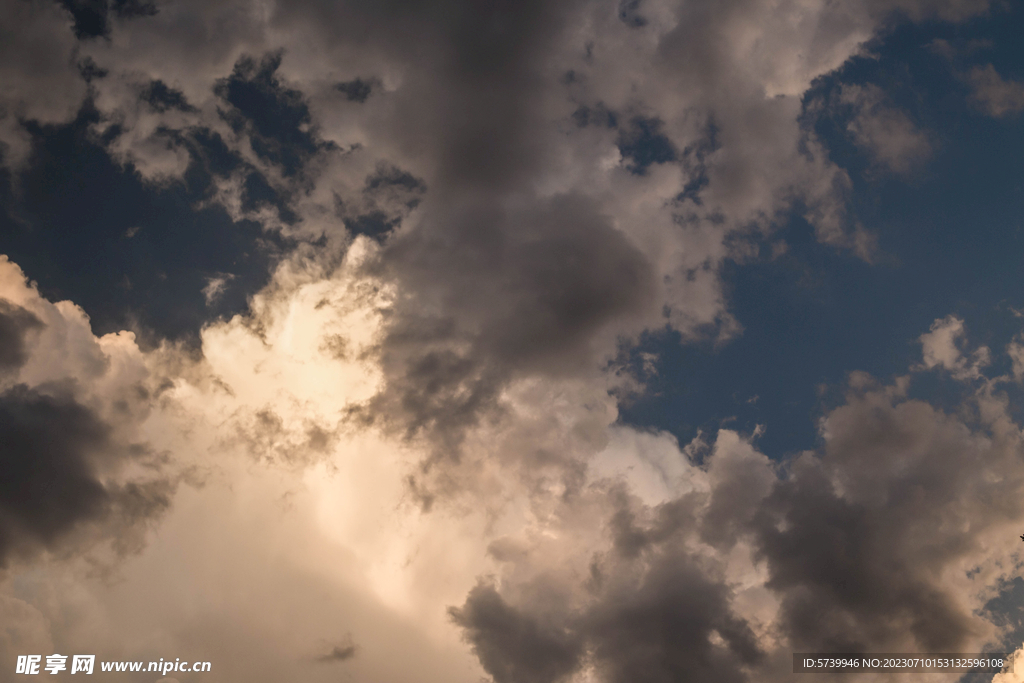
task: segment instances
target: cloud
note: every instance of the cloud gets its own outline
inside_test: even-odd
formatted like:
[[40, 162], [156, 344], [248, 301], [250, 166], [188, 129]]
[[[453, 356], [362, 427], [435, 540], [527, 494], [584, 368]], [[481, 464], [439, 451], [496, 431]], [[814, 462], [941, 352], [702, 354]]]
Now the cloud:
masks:
[[21, 367], [28, 358], [26, 339], [27, 334], [42, 327], [41, 321], [27, 309], [14, 305], [7, 301], [0, 299], [0, 371], [7, 372]]
[[[53, 306], [26, 284], [18, 267], [0, 259], [0, 355], [4, 360], [5, 375], [0, 381], [0, 437], [5, 445], [0, 456], [6, 474], [0, 488], [0, 566], [6, 567], [15, 559], [35, 556], [42, 550], [60, 552], [64, 546], [108, 540], [119, 553], [139, 549], [139, 534], [168, 507], [175, 483], [156, 469], [153, 476], [124, 476], [123, 471], [133, 463], [154, 465], [145, 443], [130, 441], [133, 423], [144, 414], [148, 393], [139, 375], [133, 378], [131, 341], [113, 335], [102, 340], [95, 340], [81, 311], [70, 305]], [[92, 391], [81, 389], [78, 382], [89, 382]], [[124, 401], [128, 398], [136, 404], [132, 409]], [[25, 343], [31, 333], [32, 344]]]
[[357, 645], [349, 637], [341, 644], [333, 646], [328, 653], [317, 658], [317, 661], [324, 663], [343, 662], [351, 659], [356, 656], [358, 649]]
[[863, 86], [843, 84], [837, 101], [853, 108], [854, 115], [847, 125], [847, 130], [857, 144], [869, 152], [879, 165], [897, 173], [908, 173], [930, 155], [931, 147], [928, 138], [913, 122], [905, 112], [886, 103], [884, 95], [880, 88], [871, 84]]
[[[394, 303], [395, 318], [382, 342], [381, 358], [389, 379], [384, 392], [369, 405], [372, 413], [403, 420], [409, 429], [457, 436], [460, 429], [475, 424], [480, 414], [496, 407], [497, 395], [511, 379], [534, 375], [569, 376], [594, 366], [611, 349], [595, 346], [604, 331], [624, 317], [643, 323], [655, 311], [654, 278], [648, 261], [587, 198], [565, 195], [525, 209], [507, 210], [491, 205], [468, 205], [444, 223], [428, 222], [419, 230], [397, 237], [382, 254], [385, 266], [394, 273], [405, 295]], [[434, 277], [439, 270], [452, 276], [444, 280]]]
[[796, 649], [815, 651], [872, 651], [885, 642], [889, 648], [905, 644], [909, 651], [946, 651], [963, 647], [987, 627], [976, 621], [953, 583], [931, 578], [939, 567], [977, 559], [975, 541], [956, 530], [957, 521], [978, 520], [981, 525], [1006, 525], [1010, 520], [998, 505], [982, 512], [974, 501], [990, 483], [969, 473], [971, 459], [979, 456], [990, 470], [1002, 471], [1013, 458], [1016, 443], [992, 447], [975, 441], [963, 427], [926, 405], [911, 401], [895, 404], [878, 395], [866, 395], [837, 410], [825, 421], [828, 443], [823, 460], [803, 459], [793, 464], [791, 478], [768, 497], [757, 524], [759, 555], [769, 561], [769, 586], [782, 595], [782, 621]]
[[215, 302], [224, 292], [229, 282], [234, 279], [234, 275], [229, 273], [222, 273], [215, 276], [212, 276], [207, 279], [207, 284], [202, 291], [208, 306]]
[[88, 89], [76, 65], [76, 40], [69, 28], [68, 16], [54, 2], [4, 2], [0, 8], [0, 65], [0, 79], [4, 84], [0, 94], [0, 149], [5, 167], [18, 167], [25, 161], [29, 150], [28, 136], [22, 126], [22, 121], [35, 121], [44, 124], [66, 121], [74, 117]]
[[[144, 552], [123, 562], [116, 586], [96, 584], [60, 563], [42, 565], [17, 598], [55, 625], [39, 635], [26, 626], [17, 639], [50, 638], [55, 647], [85, 647], [141, 658], [179, 652], [213, 661], [227, 680], [273, 681], [291, 670], [312, 681], [333, 680], [323, 658], [342, 662], [354, 677], [474, 681], [483, 669], [497, 681], [756, 680], [785, 680], [794, 649], [975, 650], [1000, 635], [980, 609], [1012, 569], [1021, 508], [1020, 433], [1000, 396], [980, 390], [952, 415], [906, 396], [907, 380], [884, 385], [864, 375], [852, 376], [846, 400], [823, 416], [820, 448], [774, 464], [743, 435], [724, 430], [681, 446], [670, 436], [618, 424], [608, 386], [574, 368], [560, 377], [526, 346], [495, 398], [502, 410], [460, 426], [460, 458], [436, 459], [430, 445], [404, 441], [350, 420], [351, 410], [378, 395], [390, 376], [376, 362], [397, 293], [377, 269], [386, 245], [360, 237], [337, 264], [323, 254], [286, 260], [246, 315], [206, 327], [200, 358], [168, 345], [140, 357], [111, 335], [106, 365], [87, 354], [71, 361], [103, 378], [118, 364], [141, 359], [163, 388], [142, 424], [152, 445], [173, 454], [174, 463], [208, 467], [204, 488], [179, 490]], [[60, 309], [39, 299], [10, 266], [10, 299], [53, 329]], [[962, 331], [950, 317], [932, 327], [935, 368], [962, 358], [946, 349]], [[21, 381], [50, 368], [31, 357], [18, 370]], [[435, 499], [428, 513], [417, 499], [413, 480]], [[171, 634], [156, 644], [145, 639], [155, 630]], [[114, 396], [124, 380], [108, 384], [102, 395]], [[74, 308], [66, 305], [61, 319], [74, 321]], [[80, 336], [82, 350], [99, 342]]]
[[[845, 208], [851, 181], [800, 122], [801, 96], [814, 78], [835, 69], [854, 53], [892, 8], [884, 3], [839, 13], [828, 3], [774, 7], [746, 1], [741, 12], [697, 5], [588, 3], [531, 4], [516, 11], [459, 2], [443, 12], [426, 4], [372, 7], [289, 3], [264, 16], [245, 3], [183, 3], [156, 12], [107, 13], [101, 24], [109, 40], [83, 40], [77, 47], [97, 70], [86, 88], [97, 118], [88, 127], [121, 164], [131, 164], [150, 183], [202, 178], [211, 188], [201, 201], [225, 206], [232, 218], [254, 220], [287, 236], [343, 244], [358, 234], [396, 241], [382, 257], [395, 285], [419, 301], [396, 310], [393, 358], [406, 353], [397, 342], [414, 326], [454, 324], [457, 330], [432, 359], [467, 377], [467, 400], [485, 403], [505, 385], [509, 372], [479, 370], [507, 363], [494, 342], [466, 342], [479, 330], [499, 335], [493, 314], [523, 315], [525, 329], [556, 310], [533, 316], [515, 289], [540, 291], [551, 276], [522, 254], [500, 266], [510, 286], [490, 293], [495, 309], [457, 300], [490, 288], [489, 271], [458, 252], [432, 251], [433, 262], [412, 263], [400, 245], [450, 244], [470, 233], [466, 220], [484, 221], [480, 257], [517, 241], [520, 221], [538, 221], [525, 207], [561, 206], [558, 220], [594, 222], [599, 244], [590, 246], [588, 230], [575, 225], [561, 236], [561, 248], [580, 252], [616, 247], [606, 234], [620, 235], [621, 251], [647, 260], [645, 302], [601, 312], [601, 324], [583, 324], [578, 334], [602, 337], [581, 343], [580, 361], [613, 355], [615, 342], [666, 322], [688, 338], [737, 335], [739, 328], [728, 312], [718, 273], [743, 234], [755, 239], [801, 207], [821, 240], [871, 258], [873, 240]], [[895, 169], [927, 148], [898, 111], [872, 106], [858, 124], [857, 135]], [[951, 16], [965, 10], [958, 2], [898, 4], [913, 16]], [[414, 362], [388, 362], [389, 387], [414, 384]], [[468, 293], [437, 304], [454, 306], [426, 320], [417, 306], [447, 290]], [[200, 314], [212, 315], [199, 291], [228, 266], [203, 273], [195, 292]], [[468, 344], [474, 344], [474, 359], [451, 347]], [[593, 111], [603, 124], [577, 125]], [[415, 431], [425, 417], [414, 414], [408, 426]], [[447, 277], [422, 277], [426, 266]]]
[[[277, 8], [274, 21], [263, 21], [244, 4], [187, 3], [154, 14], [109, 23], [110, 41], [88, 41], [80, 47], [107, 75], [89, 82], [101, 121], [96, 124], [119, 161], [133, 163], [147, 179], [163, 181], [185, 173], [202, 148], [190, 142], [205, 128], [247, 162], [217, 181], [217, 198], [233, 212], [315, 238], [339, 230], [327, 220], [340, 199], [347, 229], [362, 234], [390, 232], [409, 212], [388, 209], [356, 211], [368, 171], [384, 163], [413, 175], [443, 198], [481, 191], [500, 199], [523, 188], [563, 184], [562, 193], [593, 194], [614, 210], [624, 232], [650, 256], [658, 256], [657, 270], [671, 280], [664, 294], [673, 324], [688, 333], [703, 326], [729, 328], [714, 268], [725, 255], [724, 234], [754, 221], [764, 227], [802, 197], [823, 240], [868, 252], [843, 208], [843, 172], [831, 166], [798, 124], [799, 96], [813, 78], [838, 66], [871, 34], [872, 13], [832, 15], [826, 6], [812, 8], [823, 18], [793, 25], [755, 2], [745, 12], [687, 9], [683, 21], [669, 5], [639, 8], [645, 22], [623, 22], [618, 9], [578, 2], [557, 9], [535, 5], [510, 15], [461, 3], [445, 13], [414, 4], [400, 10], [294, 4]], [[565, 136], [561, 129], [572, 112], [604, 107], [618, 123], [602, 133], [589, 126]], [[276, 199], [261, 204], [244, 193], [255, 177], [264, 179]], [[618, 176], [654, 164], [670, 167], [642, 182], [624, 183]], [[671, 201], [687, 188], [700, 188], [701, 209]], [[761, 36], [753, 53], [726, 38], [751, 31]], [[668, 239], [673, 222], [697, 218], [690, 236]], [[830, 31], [798, 50], [788, 47], [809, 40], [815, 23]], [[722, 88], [710, 88], [700, 74], [716, 74]], [[477, 26], [504, 27], [484, 40]], [[694, 50], [693, 59], [675, 59], [674, 52]], [[276, 219], [272, 204], [289, 204]], [[355, 101], [338, 84], [352, 84]], [[647, 217], [637, 218], [637, 204], [645, 205]]]
[[1024, 344], [1021, 343], [1020, 336], [1008, 345], [1007, 352], [1011, 359], [1012, 365], [1012, 373], [1015, 380], [1019, 382], [1024, 381]]
[[352, 80], [340, 83], [335, 86], [338, 90], [344, 94], [350, 102], [364, 103], [376, 87], [379, 87], [379, 82], [373, 79], [365, 80], [360, 78], [356, 78]]
[[[57, 650], [89, 651], [110, 659], [150, 660], [171, 655], [210, 662], [225, 680], [276, 681], [296, 675], [310, 681], [336, 681], [338, 670], [319, 661], [326, 653], [355, 677], [379, 680], [476, 681], [480, 670], [445, 617], [445, 608], [471, 588], [486, 559], [479, 540], [484, 519], [423, 516], [409, 499], [405, 479], [422, 457], [345, 423], [346, 408], [374, 394], [380, 379], [364, 355], [380, 333], [379, 307], [387, 297], [359, 272], [359, 260], [380, 247], [364, 237], [348, 252], [343, 263], [318, 271], [315, 261], [291, 260], [276, 274], [274, 286], [253, 299], [251, 317], [220, 321], [204, 330], [202, 357], [172, 344], [120, 357], [112, 353], [92, 369], [96, 375], [81, 402], [95, 402], [110, 427], [112, 444], [133, 429], [159, 457], [155, 463], [139, 460], [135, 475], [159, 466], [171, 472], [195, 471], [189, 480], [203, 485], [179, 487], [161, 514], [160, 532], [146, 535], [143, 553], [126, 555], [111, 568], [115, 581], [103, 581], [81, 567], [79, 551], [17, 564], [0, 579], [0, 595], [15, 596], [39, 612], [44, 634]], [[105, 413], [123, 382], [103, 388], [103, 376], [138, 370], [152, 391], [142, 413], [124, 425]], [[55, 330], [61, 322], [47, 313], [60, 309], [39, 298], [11, 265], [15, 299]], [[37, 637], [28, 618], [13, 632], [21, 643]], [[41, 370], [31, 357], [21, 369], [21, 379]], [[339, 356], [329, 342], [342, 336], [349, 353]], [[449, 564], [453, 552], [466, 560], [463, 569]], [[100, 471], [113, 484], [116, 467]], [[82, 347], [97, 343], [93, 337], [80, 337]]]
[[1013, 115], [1024, 110], [1024, 83], [1012, 80], [1006, 80], [997, 72], [991, 63], [982, 67], [975, 67], [966, 75], [966, 79], [972, 88], [971, 99], [980, 109], [992, 117], [1001, 118]]
[[923, 353], [923, 369], [943, 368], [948, 371], [958, 380], [975, 379], [981, 376], [980, 369], [990, 363], [990, 353], [988, 348], [983, 346], [978, 348], [968, 357], [959, 349], [965, 336], [964, 320], [951, 315], [945, 318], [934, 320], [929, 332], [920, 336]]
[[1021, 661], [1024, 651], [1024, 646], [1013, 652], [1011, 656], [1012, 666], [1012, 672], [1003, 672], [995, 675], [992, 680], [992, 683], [1019, 683], [1019, 681], [1024, 680], [1024, 673], [1021, 668]]
[[531, 615], [524, 615], [507, 605], [493, 587], [481, 584], [475, 587], [469, 594], [463, 607], [449, 609], [452, 620], [466, 632], [466, 636], [485, 669], [492, 675], [497, 683], [514, 683], [518, 681], [536, 681], [540, 683], [553, 683], [564, 678], [578, 668], [582, 649], [579, 642], [557, 628], [546, 627]]
[[0, 501], [4, 522], [0, 532], [0, 558], [6, 559], [13, 549], [28, 539], [49, 545], [78, 522], [103, 516], [110, 502], [110, 494], [90, 470], [88, 459], [109, 447], [105, 426], [90, 412], [67, 397], [48, 397], [19, 384], [0, 395], [0, 434], [5, 444], [2, 466], [7, 474], [0, 495]]
[[27, 602], [9, 595], [0, 595], [0, 612], [5, 624], [11, 624], [0, 633], [0, 653], [7, 655], [15, 655], [19, 653], [40, 652], [44, 651], [53, 652], [53, 644], [46, 618], [40, 611]]
[[[63, 486], [58, 505], [38, 509], [11, 494], [11, 533], [54, 548], [81, 525], [121, 536], [146, 552], [123, 560], [117, 584], [94, 581], [68, 558], [44, 558], [2, 585], [6, 612], [25, 616], [15, 639], [143, 657], [195, 652], [229, 681], [336, 680], [339, 660], [356, 680], [551, 681], [782, 680], [793, 648], [853, 647], [879, 651], [976, 647], [999, 634], [976, 610], [1016, 560], [1002, 541], [1020, 517], [1019, 432], [998, 396], [981, 392], [967, 400], [986, 422], [968, 422], [860, 376], [822, 422], [821, 447], [776, 465], [749, 438], [725, 429], [681, 446], [673, 437], [618, 424], [618, 395], [641, 387], [615, 360], [645, 331], [671, 327], [687, 342], [739, 335], [720, 282], [722, 265], [801, 211], [821, 242], [869, 257], [871, 240], [847, 209], [850, 179], [801, 120], [809, 84], [844, 64], [895, 10], [915, 18], [960, 19], [985, 8], [968, 2], [786, 3], [286, 3], [271, 7], [186, 0], [131, 19], [109, 12], [89, 30], [81, 17], [30, 10], [62, 60], [73, 51], [91, 61], [89, 82], [64, 62], [43, 80], [75, 79], [51, 107], [24, 108], [25, 120], [67, 121], [89, 97], [78, 132], [157, 188], [199, 182], [188, 202], [221, 207], [238, 225], [287, 240], [292, 249], [239, 315], [206, 318], [194, 348], [157, 340], [143, 352], [128, 332], [95, 337], [84, 312], [71, 302], [46, 302], [9, 261], [0, 262], [3, 407], [9, 429], [37, 459], [18, 461], [25, 483]], [[867, 87], [844, 90], [856, 114], [848, 131], [884, 165], [901, 173], [928, 154], [928, 141], [906, 115]], [[962, 351], [963, 322], [951, 315], [922, 336], [924, 366], [979, 380], [988, 353]], [[192, 282], [199, 307], [227, 291], [229, 265], [213, 265]], [[36, 100], [35, 83], [22, 80], [3, 95], [12, 108]], [[72, 42], [73, 23], [109, 39]], [[189, 471], [200, 471], [204, 487], [173, 487]], [[8, 124], [11, 150], [25, 126]], [[159, 514], [159, 534], [139, 534]], [[145, 223], [129, 244], [152, 233]]]
[[[737, 434], [723, 430], [700, 466], [681, 451], [683, 477], [669, 500], [646, 502], [629, 494], [629, 488], [596, 480], [556, 506], [540, 530], [517, 542], [517, 551], [500, 553], [504, 566], [491, 583], [480, 584], [453, 613], [495, 680], [625, 680], [761, 680], [787, 677], [791, 651], [978, 651], [999, 636], [978, 610], [1005, 574], [1012, 571], [1022, 481], [1015, 465], [1022, 448], [1019, 429], [1008, 423], [1004, 405], [984, 394], [970, 400], [986, 416], [984, 424], [973, 427], [920, 401], [907, 399], [901, 385], [886, 386], [855, 377], [845, 403], [827, 414], [822, 423], [823, 446], [818, 452], [798, 454], [778, 469]], [[542, 671], [513, 673], [518, 662], [544, 662], [534, 652], [550, 653], [551, 666]], [[644, 480], [636, 465], [621, 472], [627, 484]], [[600, 521], [600, 534], [581, 520], [595, 513]]]
[[158, 12], [156, 5], [145, 0], [113, 0], [109, 3], [105, 2], [98, 3], [87, 0], [61, 0], [59, 4], [63, 6], [74, 19], [74, 28], [76, 35], [80, 38], [96, 38], [110, 35], [110, 24], [112, 19], [130, 19], [136, 17], [152, 16]]

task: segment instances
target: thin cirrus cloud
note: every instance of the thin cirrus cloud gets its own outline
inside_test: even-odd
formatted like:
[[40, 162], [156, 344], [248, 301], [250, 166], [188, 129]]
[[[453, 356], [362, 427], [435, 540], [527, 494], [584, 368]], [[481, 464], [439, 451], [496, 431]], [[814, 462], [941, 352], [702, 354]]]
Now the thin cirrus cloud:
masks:
[[[975, 342], [974, 325], [945, 309], [916, 331], [915, 357], [884, 377], [853, 371], [819, 411], [815, 446], [770, 459], [757, 442], [765, 427], [733, 429], [724, 413], [717, 428], [680, 441], [667, 424], [648, 430], [622, 418], [665, 368], [651, 352], [639, 368], [629, 356], [653, 334], [669, 331], [683, 348], [725, 347], [747, 333], [725, 274], [734, 264], [782, 262], [788, 252], [786, 227], [798, 221], [815, 244], [867, 270], [900, 266], [885, 250], [887, 225], [864, 225], [857, 212], [866, 183], [908, 182], [950, 146], [883, 81], [838, 83], [825, 99], [807, 96], [900, 25], [968, 26], [1000, 10], [979, 2], [765, 3], [670, 2], [214, 3], [186, 1], [165, 4], [5, 2], [3, 15], [23, 28], [0, 53], [0, 132], [6, 199], [0, 273], [0, 426], [6, 483], [0, 487], [0, 607], [10, 625], [0, 640], [0, 660], [53, 649], [135, 660], [182, 656], [210, 662], [224, 681], [424, 680], [510, 683], [788, 680], [792, 651], [975, 651], [1007, 644], [987, 605], [1015, 575], [1021, 495], [1019, 418], [1009, 397], [1019, 379], [1019, 343]], [[971, 73], [961, 105], [1009, 121], [1015, 84], [987, 66]], [[939, 377], [957, 387], [957, 410], [947, 411], [913, 392], [922, 377]], [[870, 159], [863, 174], [835, 151], [845, 142]], [[841, 140], [823, 134], [814, 117], [840, 120]]]

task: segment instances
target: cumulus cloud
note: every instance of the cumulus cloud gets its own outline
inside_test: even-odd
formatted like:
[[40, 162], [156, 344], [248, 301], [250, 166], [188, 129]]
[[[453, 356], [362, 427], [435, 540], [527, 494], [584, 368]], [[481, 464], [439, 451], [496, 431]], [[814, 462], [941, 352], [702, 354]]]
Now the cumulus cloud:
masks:
[[[1016, 469], [1023, 445], [1005, 399], [983, 388], [954, 415], [907, 397], [907, 379], [886, 386], [863, 374], [851, 377], [849, 394], [821, 420], [821, 448], [775, 464], [749, 438], [725, 429], [682, 446], [667, 434], [618, 425], [608, 386], [573, 370], [563, 376], [510, 373], [491, 416], [459, 425], [460, 458], [437, 459], [433, 447], [366, 427], [358, 409], [385, 391], [389, 375], [377, 361], [397, 292], [376, 267], [384, 247], [362, 236], [338, 263], [316, 257], [290, 259], [253, 303], [251, 314], [212, 324], [203, 333], [201, 358], [167, 345], [140, 357], [164, 387], [142, 424], [149, 441], [184, 464], [205, 468], [205, 487], [180, 489], [144, 553], [122, 562], [118, 584], [96, 582], [59, 563], [39, 568], [15, 595], [5, 582], [6, 609], [30, 615], [11, 638], [63, 647], [88, 647], [128, 658], [165, 657], [168, 650], [211, 660], [227, 680], [273, 681], [290, 671], [312, 681], [333, 680], [335, 661], [356, 677], [473, 681], [484, 671], [497, 681], [782, 680], [788, 677], [792, 650], [972, 651], [997, 641], [1000, 633], [980, 609], [1013, 570], [1024, 482]], [[935, 366], [959, 368], [957, 319], [941, 319], [929, 333]], [[21, 288], [13, 301], [49, 326], [55, 319], [15, 272]], [[435, 496], [429, 513], [420, 494]], [[35, 368], [31, 354], [18, 373]], [[91, 371], [110, 372], [101, 361]]]
[[[1021, 484], [1015, 464], [1021, 453], [1020, 431], [991, 397], [978, 396], [986, 423], [977, 429], [922, 402], [905, 398], [905, 385], [884, 386], [866, 377], [855, 377], [846, 402], [822, 420], [822, 450], [798, 455], [779, 469], [735, 433], [720, 431], [714, 448], [699, 465], [679, 450], [689, 490], [651, 505], [599, 480], [549, 518], [549, 538], [539, 535], [508, 556], [496, 584], [479, 584], [451, 614], [496, 680], [575, 680], [760, 680], [787, 677], [791, 651], [976, 651], [998, 639], [998, 632], [978, 611], [1004, 571], [1012, 571]], [[600, 516], [602, 532], [588, 535], [575, 526], [583, 509]], [[518, 674], [513, 667], [526, 660], [543, 668]], [[641, 476], [635, 471], [626, 472], [627, 481]]]
[[923, 354], [923, 369], [941, 368], [950, 372], [955, 378], [963, 380], [980, 378], [981, 369], [990, 363], [990, 350], [983, 345], [967, 356], [961, 348], [964, 344], [966, 334], [963, 320], [953, 315], [932, 322], [929, 333], [922, 334], [920, 338]]
[[[396, 322], [390, 325], [381, 349], [382, 361], [390, 381], [369, 408], [375, 414], [406, 420], [410, 428], [447, 436], [476, 421], [481, 412], [494, 407], [500, 391], [513, 379], [534, 376], [570, 376], [587, 372], [613, 348], [601, 338], [620, 331], [609, 325], [633, 318], [639, 325], [651, 319], [656, 307], [654, 277], [647, 259], [586, 198], [566, 195], [529, 208], [507, 210], [486, 204], [466, 206], [439, 230], [430, 226], [398, 237], [384, 253], [385, 262], [402, 284], [403, 296], [395, 302]], [[454, 277], [440, 281], [434, 274], [444, 269]]]
[[[141, 357], [129, 336], [109, 335], [99, 340], [92, 336], [85, 314], [68, 302], [55, 306], [41, 298], [25, 281], [20, 269], [5, 259], [0, 261], [0, 352], [5, 373], [0, 382], [0, 430], [5, 447], [0, 455], [6, 475], [0, 489], [0, 564], [5, 565], [14, 557], [31, 555], [42, 549], [57, 550], [75, 532], [112, 541], [115, 547], [123, 551], [137, 547], [142, 528], [167, 508], [174, 481], [161, 473], [145, 442], [134, 440], [136, 423], [145, 415], [148, 397]], [[124, 469], [148, 463], [153, 469], [151, 476], [125, 475]]]
[[[100, 23], [109, 40], [82, 42], [80, 49], [95, 65], [88, 89], [100, 119], [94, 126], [112, 153], [150, 179], [165, 182], [210, 156], [205, 141], [217, 140], [242, 162], [215, 179], [216, 197], [236, 215], [315, 238], [345, 228], [365, 235], [391, 232], [408, 216], [412, 199], [369, 197], [375, 170], [384, 164], [414, 178], [436, 197], [431, 222], [455, 224], [461, 207], [440, 215], [450, 196], [501, 206], [512, 196], [588, 195], [649, 258], [664, 284], [658, 296], [676, 327], [688, 334], [709, 327], [734, 332], [718, 287], [716, 269], [728, 252], [723, 239], [729, 231], [754, 225], [765, 228], [801, 199], [823, 240], [869, 253], [869, 242], [843, 208], [847, 180], [797, 122], [801, 93], [815, 77], [840, 65], [870, 34], [886, 7], [832, 16], [828, 5], [774, 11], [761, 3], [747, 2], [743, 12], [666, 4], [633, 8], [645, 18], [625, 20], [614, 2], [508, 8], [458, 5], [449, 12], [412, 4], [401, 9], [287, 4], [265, 16], [242, 3], [180, 3], [153, 13], [106, 14]], [[913, 5], [921, 15], [947, 12], [946, 3]], [[605, 111], [607, 126], [592, 125], [586, 111]]]
[[[782, 681], [794, 649], [976, 650], [1000, 635], [978, 609], [1018, 559], [1003, 541], [1021, 515], [1020, 432], [1001, 397], [982, 391], [968, 399], [981, 424], [906, 397], [904, 380], [889, 386], [855, 375], [847, 400], [825, 414], [818, 449], [773, 464], [750, 438], [725, 429], [681, 446], [671, 435], [619, 425], [617, 396], [641, 387], [615, 359], [646, 330], [672, 327], [686, 341], [739, 335], [718, 279], [722, 265], [800, 210], [822, 242], [870, 257], [872, 240], [846, 210], [851, 181], [800, 119], [809, 83], [843, 65], [895, 10], [913, 18], [961, 19], [986, 7], [978, 2], [803, 2], [251, 3], [182, 1], [148, 11], [92, 17], [97, 40], [69, 41], [90, 19], [25, 5], [66, 54], [70, 44], [92, 67], [47, 110], [24, 109], [23, 120], [66, 121], [89, 96], [92, 132], [115, 158], [158, 184], [206, 173], [203, 199], [299, 243], [243, 313], [204, 325], [197, 349], [159, 342], [143, 353], [128, 332], [95, 337], [81, 308], [43, 300], [14, 265], [0, 261], [0, 413], [19, 479], [53, 505], [0, 485], [0, 551], [23, 548], [35, 571], [3, 578], [0, 609], [22, 620], [3, 645], [95, 649], [128, 659], [195, 653], [228, 681], [337, 680], [339, 661], [355, 680], [494, 681]], [[901, 173], [928, 153], [928, 139], [872, 87], [848, 87], [842, 96], [857, 112], [848, 131], [884, 165]], [[59, 557], [31, 560], [40, 546], [54, 552], [82, 529], [140, 549], [146, 522], [163, 519], [142, 554], [122, 560], [118, 582], [100, 582]], [[925, 368], [943, 368], [959, 379], [979, 379], [989, 351], [963, 351], [963, 321], [950, 315], [921, 337]], [[218, 271], [197, 294], [214, 303], [231, 276]], [[33, 101], [33, 85], [18, 82], [3, 104]], [[205, 486], [174, 488], [187, 471]]]

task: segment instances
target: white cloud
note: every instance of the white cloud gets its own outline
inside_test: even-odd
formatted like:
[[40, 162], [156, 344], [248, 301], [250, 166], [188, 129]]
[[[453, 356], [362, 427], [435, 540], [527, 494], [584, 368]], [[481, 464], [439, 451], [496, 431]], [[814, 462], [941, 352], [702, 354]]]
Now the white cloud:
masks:
[[202, 292], [206, 300], [207, 305], [210, 305], [219, 299], [225, 290], [228, 284], [235, 276], [229, 273], [222, 273], [215, 276], [207, 277], [207, 285], [203, 288]]
[[992, 680], [992, 683], [1021, 683], [1024, 679], [1024, 647], [1013, 652], [1011, 656], [1012, 667], [1012, 671], [1003, 672], [995, 675]]
[[979, 347], [967, 357], [961, 349], [962, 343], [965, 337], [964, 321], [953, 314], [933, 322], [928, 333], [921, 335], [920, 339], [923, 349], [923, 369], [941, 368], [950, 372], [955, 378], [963, 380], [980, 378], [981, 369], [990, 363], [990, 350], [984, 346]]

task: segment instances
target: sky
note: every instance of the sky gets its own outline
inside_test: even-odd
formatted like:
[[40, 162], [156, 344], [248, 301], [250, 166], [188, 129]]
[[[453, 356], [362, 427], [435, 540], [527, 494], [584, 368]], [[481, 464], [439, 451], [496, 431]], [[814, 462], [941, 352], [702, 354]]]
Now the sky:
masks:
[[867, 681], [1024, 682], [1024, 279], [1024, 6], [1009, 0], [519, 0], [292, 0], [0, 0], [0, 682], [33, 680], [15, 670], [20, 655], [91, 654], [99, 661], [210, 661], [211, 672], [95, 673], [96, 680], [142, 683], [337, 683], [743, 683], [793, 680], [792, 653], [1018, 653], [1016, 673], [856, 674]]

